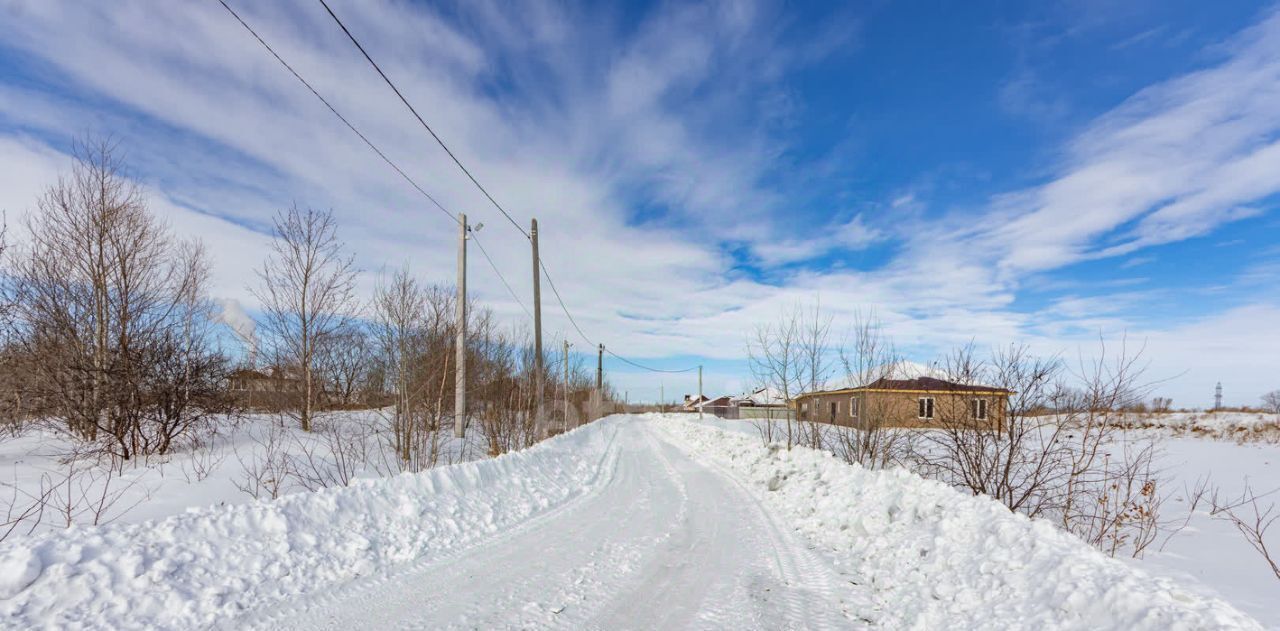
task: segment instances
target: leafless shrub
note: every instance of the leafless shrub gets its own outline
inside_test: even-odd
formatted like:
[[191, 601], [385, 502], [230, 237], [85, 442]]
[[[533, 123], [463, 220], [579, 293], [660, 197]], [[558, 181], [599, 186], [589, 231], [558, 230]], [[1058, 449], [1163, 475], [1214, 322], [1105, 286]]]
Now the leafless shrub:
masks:
[[124, 503], [127, 496], [140, 486], [140, 481], [136, 478], [126, 481], [122, 480], [120, 471], [109, 462], [102, 462], [97, 453], [72, 452], [59, 459], [59, 468], [42, 474], [38, 491], [34, 496], [46, 498], [44, 512], [56, 516], [61, 524], [66, 527], [78, 524], [97, 525], [109, 523], [123, 515], [149, 497], [149, 492], [144, 492], [129, 503]]
[[294, 437], [295, 452], [288, 459], [288, 470], [302, 488], [312, 492], [323, 488], [347, 486], [366, 466], [370, 458], [370, 428], [352, 416], [339, 422], [335, 419], [317, 417], [311, 434]]
[[1140, 351], [1131, 354], [1123, 344], [1119, 353], [1109, 357], [1105, 343], [1096, 359], [1081, 362], [1076, 374], [1068, 374], [1059, 360], [1034, 357], [1025, 347], [1015, 346], [996, 351], [988, 362], [978, 359], [971, 345], [958, 350], [944, 362], [949, 381], [965, 384], [984, 384], [1011, 391], [1006, 409], [1000, 410], [994, 427], [977, 426], [963, 403], [939, 406], [938, 429], [924, 433], [925, 448], [918, 452], [920, 472], [979, 494], [984, 494], [1025, 515], [1053, 519], [1062, 527], [1112, 555], [1128, 553], [1138, 556], [1156, 539], [1162, 524], [1159, 511], [1164, 498], [1159, 473], [1154, 470], [1155, 450], [1153, 442], [1140, 440], [1127, 432], [1123, 414], [1142, 398], [1147, 388], [1141, 382]]
[[236, 448], [234, 452], [241, 467], [241, 476], [233, 481], [237, 489], [256, 499], [277, 499], [287, 487], [290, 467], [290, 457], [287, 450], [288, 434], [280, 421], [273, 419], [264, 432], [256, 432], [251, 439], [256, 447], [249, 448], [247, 454]]
[[48, 189], [27, 221], [28, 244], [14, 262], [11, 278], [15, 320], [14, 339], [6, 352], [23, 373], [17, 388], [20, 413], [63, 418], [66, 430], [89, 445], [101, 446], [119, 461], [163, 453], [204, 414], [220, 411], [218, 383], [225, 371], [225, 361], [208, 338], [207, 261], [199, 243], [178, 241], [149, 211], [141, 190], [128, 178], [113, 141], [101, 140], [76, 143], [76, 163], [70, 175]]
[[1200, 476], [1193, 485], [1188, 486], [1184, 483], [1183, 495], [1177, 499], [1186, 505], [1186, 513], [1181, 522], [1176, 522], [1165, 525], [1166, 535], [1158, 550], [1163, 552], [1171, 539], [1183, 531], [1190, 523], [1199, 509], [1200, 505], [1205, 502], [1207, 496], [1216, 495], [1216, 490], [1211, 488], [1209, 476]]
[[216, 432], [210, 432], [207, 437], [190, 441], [189, 456], [181, 462], [180, 467], [187, 482], [192, 483], [202, 482], [221, 466], [228, 456], [228, 451], [219, 444], [220, 440]]
[[1280, 518], [1275, 501], [1265, 502], [1261, 501], [1280, 492], [1280, 488], [1261, 494], [1255, 493], [1247, 482], [1239, 497], [1229, 500], [1221, 500], [1215, 495], [1212, 500], [1212, 515], [1216, 518], [1231, 522], [1249, 544], [1269, 567], [1277, 579], [1280, 579], [1280, 559], [1275, 556], [1274, 548], [1268, 546], [1268, 530]]
[[1113, 459], [1109, 453], [1104, 455], [1099, 470], [1088, 472], [1091, 478], [1076, 486], [1081, 496], [1072, 505], [1075, 512], [1063, 515], [1063, 523], [1084, 540], [1113, 556], [1128, 549], [1133, 557], [1140, 557], [1157, 536], [1161, 525], [1159, 518], [1163, 498], [1158, 492], [1157, 477], [1152, 470], [1152, 454], [1154, 446], [1149, 443], [1137, 446], [1126, 444], [1120, 447], [1123, 456]]
[[33, 493], [22, 490], [15, 470], [13, 482], [3, 484], [8, 490], [8, 497], [4, 501], [4, 516], [0, 523], [0, 541], [3, 541], [13, 534], [30, 535], [40, 526], [45, 510], [49, 505], [53, 489], [46, 485], [42, 485], [37, 492]]
[[1011, 391], [1003, 416], [993, 428], [977, 427], [962, 400], [954, 406], [942, 405], [937, 410], [938, 429], [924, 433], [917, 467], [921, 472], [977, 494], [986, 494], [1013, 510], [1036, 518], [1059, 505], [1070, 454], [1062, 438], [1067, 426], [1038, 413], [1063, 398], [1063, 392], [1054, 385], [1062, 367], [1058, 360], [1033, 357], [1026, 347], [1014, 346], [996, 351], [989, 363], [977, 358], [973, 345], [969, 345], [954, 352], [943, 364], [949, 381], [964, 384], [984, 384]]

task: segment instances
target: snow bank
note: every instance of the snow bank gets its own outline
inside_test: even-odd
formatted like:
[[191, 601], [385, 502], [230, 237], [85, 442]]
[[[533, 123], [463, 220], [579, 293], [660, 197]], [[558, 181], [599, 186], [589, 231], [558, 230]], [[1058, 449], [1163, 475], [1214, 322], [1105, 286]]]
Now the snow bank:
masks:
[[0, 543], [0, 625], [9, 628], [197, 628], [227, 619], [244, 610], [374, 572], [382, 568], [454, 548], [557, 507], [600, 486], [617, 451], [610, 448], [618, 419], [607, 419], [544, 442], [528, 450], [493, 459], [379, 480], [358, 480], [350, 486], [244, 505], [193, 509], [183, 514], [147, 523], [71, 529]]
[[786, 449], [762, 445], [760, 439], [655, 414], [653, 419], [678, 446], [745, 483], [749, 490], [813, 543], [829, 551], [854, 583], [869, 586], [880, 600], [880, 611], [871, 616], [877, 625], [888, 628], [1159, 629], [1260, 628], [1258, 624], [1228, 604], [1111, 559], [1047, 522], [1030, 520], [985, 497], [973, 497], [903, 470], [872, 471], [840, 462], [827, 453], [803, 448]]

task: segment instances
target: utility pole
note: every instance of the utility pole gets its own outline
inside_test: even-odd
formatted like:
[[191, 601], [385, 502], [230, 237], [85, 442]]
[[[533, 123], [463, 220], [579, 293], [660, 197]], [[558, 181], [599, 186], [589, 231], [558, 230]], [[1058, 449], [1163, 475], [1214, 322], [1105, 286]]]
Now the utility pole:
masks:
[[542, 343], [541, 308], [540, 299], [540, 271], [538, 229], [537, 218], [531, 220], [531, 234], [533, 278], [533, 299], [535, 371], [535, 413], [534, 423], [535, 435], [544, 438], [549, 429], [544, 422], [544, 373]]
[[563, 431], [567, 431], [569, 422], [569, 349], [570, 344], [565, 339], [563, 349], [564, 349], [563, 362], [564, 384], [564, 402]]
[[455, 413], [454, 436], [461, 439], [465, 436], [466, 400], [466, 359], [467, 355], [466, 342], [467, 319], [466, 292], [466, 245], [468, 229], [466, 215], [459, 212], [460, 237], [457, 261], [456, 349], [455, 398]]
[[596, 398], [595, 415], [598, 417], [603, 406], [602, 373], [603, 375], [603, 358], [604, 346], [602, 343], [598, 345], [598, 357], [596, 381]]
[[703, 369], [702, 365], [699, 365], [698, 370], [698, 390], [699, 412], [699, 420], [703, 419], [703, 376]]
[[665, 384], [660, 382], [660, 399], [659, 403], [661, 412], [665, 413]]

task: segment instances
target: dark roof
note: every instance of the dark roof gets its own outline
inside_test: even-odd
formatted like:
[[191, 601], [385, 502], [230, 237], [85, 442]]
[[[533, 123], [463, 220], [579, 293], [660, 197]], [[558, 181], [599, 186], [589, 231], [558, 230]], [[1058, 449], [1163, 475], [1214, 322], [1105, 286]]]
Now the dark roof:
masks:
[[[966, 384], [930, 377], [919, 377], [919, 378], [900, 380], [883, 378], [863, 386], [828, 391], [824, 393], [857, 391], [864, 390], [893, 390], [919, 392], [975, 392], [992, 393], [996, 392], [1008, 394], [1012, 391], [993, 386], [972, 384]], [[805, 393], [799, 396], [823, 394], [823, 391]]]
[[241, 368], [232, 371], [228, 376], [235, 378], [266, 379], [271, 379], [269, 375], [253, 369]]
[[1003, 389], [992, 386], [959, 383], [931, 377], [921, 377], [907, 380], [880, 379], [861, 388], [870, 389], [886, 389], [920, 391], [979, 391], [988, 392]]

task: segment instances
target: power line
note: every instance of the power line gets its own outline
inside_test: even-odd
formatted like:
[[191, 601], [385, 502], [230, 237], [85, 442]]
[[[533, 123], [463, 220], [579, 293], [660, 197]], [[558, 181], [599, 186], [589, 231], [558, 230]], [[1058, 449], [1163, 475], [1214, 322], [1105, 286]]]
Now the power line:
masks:
[[267, 42], [230, 7], [225, 0], [217, 1], [283, 66], [337, 117], [384, 161], [390, 166], [403, 178], [429, 200], [442, 212], [449, 216], [457, 224], [459, 219], [451, 212], [446, 209], [432, 196], [423, 189], [363, 134], [270, 46]]
[[[511, 296], [526, 314], [532, 319], [533, 315], [520, 299], [506, 280], [499, 272], [498, 277]], [[491, 267], [497, 272], [498, 268], [477, 237], [477, 232], [471, 231], [471, 238]]]
[[[570, 313], [544, 263], [540, 258], [539, 264], [558, 303], [572, 326], [589, 345], [596, 345], [584, 332]], [[648, 371], [660, 373], [683, 373], [697, 370], [696, 366], [676, 370], [655, 368], [643, 365], [628, 359], [614, 352], [606, 347], [605, 352], [623, 362], [632, 366]]]
[[685, 373], [697, 370], [698, 366], [693, 366], [683, 369], [661, 369], [645, 366], [628, 359], [610, 350], [606, 347], [605, 352], [610, 355], [623, 362], [638, 368], [652, 372], [663, 373]]
[[448, 147], [440, 137], [423, 118], [372, 58], [358, 40], [330, 7], [325, 0], [319, 0], [319, 2], [366, 59], [373, 67], [420, 123], [473, 183], [486, 197], [526, 239], [532, 238], [494, 198], [479, 182]]
[[[415, 181], [359, 130], [289, 64], [237, 13], [223, 0], [218, 0], [221, 5], [281, 64], [340, 120], [409, 184], [456, 223], [460, 223], [458, 217], [446, 208]], [[529, 314], [527, 307], [522, 303], [496, 265], [475, 236], [476, 232], [472, 231], [471, 236], [484, 257], [503, 285], [523, 310]]]
[[[283, 66], [390, 167], [398, 173], [404, 180], [456, 223], [460, 223], [459, 219], [419, 185], [402, 169], [360, 131], [289, 64], [224, 0], [217, 1]], [[414, 116], [473, 183], [526, 239], [532, 238], [473, 176], [408, 101], [324, 0], [318, 0], [329, 14]], [[539, 267], [546, 278], [560, 307], [573, 327], [588, 344], [595, 345], [571, 315], [544, 262], [539, 258]], [[520, 307], [532, 317], [528, 309], [519, 298], [473, 232], [471, 236], [487, 262], [508, 292]], [[677, 370], [660, 369], [642, 365], [626, 358], [606, 348], [604, 352], [627, 364], [647, 371], [663, 373], [681, 373], [693, 371], [696, 367]]]
[[[422, 117], [395, 84], [380, 67], [354, 35], [336, 14], [325, 0], [318, 0], [325, 10], [406, 107], [470, 180], [522, 235], [531, 240], [531, 236], [494, 198], [461, 162], [440, 137]], [[591, 342], [569, 312], [544, 264], [539, 259], [539, 264], [562, 310], [580, 336], [589, 343]], [[644, 366], [606, 349], [609, 354], [630, 365], [655, 372], [679, 373], [693, 371], [696, 367], [679, 370], [664, 370]]]

